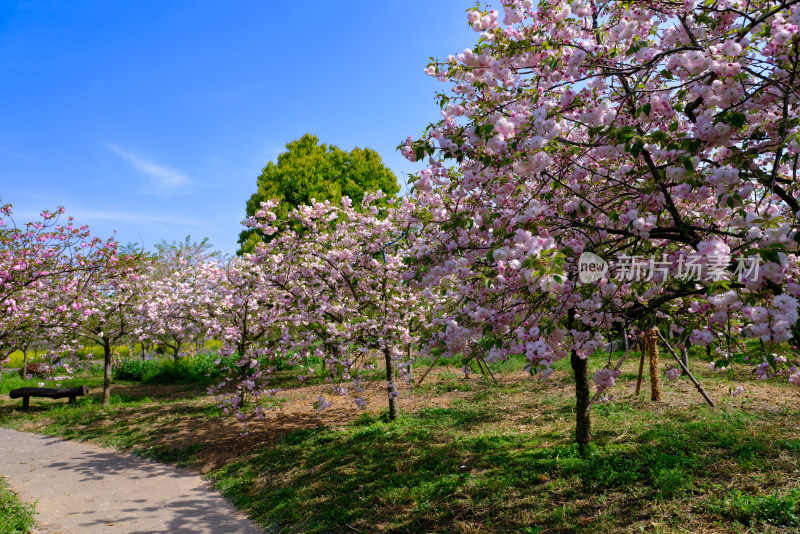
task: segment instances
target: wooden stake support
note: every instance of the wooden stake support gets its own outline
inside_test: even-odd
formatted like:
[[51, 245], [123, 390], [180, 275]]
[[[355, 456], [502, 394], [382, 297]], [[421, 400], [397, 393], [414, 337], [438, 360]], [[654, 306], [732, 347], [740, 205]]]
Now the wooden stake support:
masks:
[[678, 363], [684, 373], [688, 376], [702, 396], [711, 407], [715, 407], [714, 403], [707, 394], [699, 383], [693, 376], [678, 355], [674, 351], [667, 341], [659, 332], [659, 336], [665, 344], [668, 350]]
[[431, 364], [426, 370], [417, 382], [414, 383], [414, 387], [416, 387], [420, 386], [428, 374], [438, 362], [441, 356], [441, 354], [436, 356]]
[[659, 361], [658, 338], [661, 337], [660, 331], [654, 326], [649, 332], [648, 349], [650, 365], [651, 389], [651, 399], [653, 402], [657, 402], [661, 400], [661, 391]]
[[640, 353], [640, 360], [639, 365], [638, 376], [635, 391], [635, 395], [639, 396], [643, 376], [644, 364], [645, 360], [645, 356], [647, 352], [647, 335], [642, 335], [638, 341], [634, 346], [638, 346]]

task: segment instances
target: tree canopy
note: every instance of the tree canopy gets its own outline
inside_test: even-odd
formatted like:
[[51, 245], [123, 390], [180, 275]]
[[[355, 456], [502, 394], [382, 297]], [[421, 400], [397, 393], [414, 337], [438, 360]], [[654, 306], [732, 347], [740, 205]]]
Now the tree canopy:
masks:
[[[310, 204], [312, 199], [321, 202], [327, 200], [338, 203], [344, 195], [349, 197], [355, 205], [360, 205], [366, 191], [382, 190], [390, 199], [400, 192], [396, 177], [383, 163], [379, 154], [372, 149], [355, 147], [350, 153], [332, 145], [319, 144], [319, 138], [310, 134], [306, 134], [301, 138], [286, 144], [287, 151], [278, 156], [277, 163], [269, 162], [257, 180], [257, 190], [247, 202], [247, 217], [253, 216], [261, 207], [261, 201], [280, 200], [279, 219], [286, 219], [289, 212], [297, 206]], [[239, 253], [252, 252], [256, 244], [265, 238], [259, 230], [250, 228], [242, 232], [238, 241], [241, 247]]]

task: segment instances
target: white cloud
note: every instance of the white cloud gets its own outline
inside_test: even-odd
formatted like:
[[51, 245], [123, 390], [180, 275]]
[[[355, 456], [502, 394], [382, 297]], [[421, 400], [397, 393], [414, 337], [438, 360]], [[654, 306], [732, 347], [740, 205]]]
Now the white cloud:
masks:
[[91, 210], [78, 209], [74, 210], [70, 210], [64, 215], [73, 216], [78, 223], [93, 221], [110, 221], [140, 224], [164, 224], [184, 226], [194, 226], [199, 227], [204, 225], [201, 222], [191, 218], [157, 214], [138, 213], [113, 210]]
[[105, 146], [110, 150], [128, 162], [138, 171], [148, 176], [154, 181], [160, 192], [175, 192], [183, 189], [190, 184], [190, 180], [181, 172], [177, 170], [142, 158], [122, 149], [115, 145], [106, 143]]

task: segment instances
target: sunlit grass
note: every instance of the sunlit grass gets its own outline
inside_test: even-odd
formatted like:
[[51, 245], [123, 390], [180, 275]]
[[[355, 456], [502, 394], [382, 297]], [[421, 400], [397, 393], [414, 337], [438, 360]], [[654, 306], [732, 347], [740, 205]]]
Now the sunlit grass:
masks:
[[0, 477], [0, 533], [6, 533], [10, 534], [19, 533], [28, 533], [35, 524], [35, 504], [23, 502], [16, 493], [10, 489], [6, 481]]
[[[798, 528], [800, 495], [799, 391], [786, 383], [756, 381], [743, 371], [711, 371], [701, 354], [691, 354], [691, 369], [717, 403], [716, 409], [706, 405], [687, 379], [664, 383], [664, 402], [650, 403], [646, 373], [641, 396], [633, 396], [639, 355], [626, 362], [612, 402], [593, 406], [593, 443], [586, 455], [573, 446], [574, 392], [568, 361], [561, 361], [549, 382], [526, 376], [521, 358], [493, 366], [496, 382], [475, 368], [468, 379], [459, 367], [436, 366], [421, 387], [405, 391], [400, 404], [406, 410], [400, 419], [390, 423], [385, 413], [368, 413], [334, 426], [321, 426], [309, 415], [307, 425], [296, 430], [253, 426], [247, 436], [203, 394], [203, 385], [119, 384], [110, 407], [100, 407], [98, 395], [80, 399], [75, 407], [46, 400], [25, 414], [16, 405], [0, 405], [2, 424], [77, 439], [86, 439], [178, 465], [203, 467], [224, 494], [269, 531], [293, 533], [362, 532], [732, 532], [792, 532]], [[295, 392], [299, 387], [294, 370], [279, 371], [276, 385]], [[608, 363], [608, 355], [598, 355], [591, 360], [592, 371]], [[75, 380], [97, 385], [99, 376], [86, 376]], [[736, 385], [744, 385], [745, 393], [734, 397], [730, 393]], [[413, 371], [418, 378], [426, 369], [420, 361]], [[370, 377], [380, 384], [382, 370], [376, 369]], [[422, 407], [429, 399], [443, 399], [435, 406]], [[613, 365], [622, 353], [611, 355]]]

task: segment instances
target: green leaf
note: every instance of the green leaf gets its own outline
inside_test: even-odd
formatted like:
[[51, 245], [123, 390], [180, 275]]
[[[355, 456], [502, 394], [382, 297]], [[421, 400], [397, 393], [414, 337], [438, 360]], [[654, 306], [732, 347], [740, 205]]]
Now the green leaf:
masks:
[[678, 122], [677, 121], [673, 121], [669, 126], [669, 131], [673, 133], [677, 131], [679, 126]]
[[767, 353], [766, 357], [769, 364], [771, 368], [775, 371], [777, 370], [777, 363], [775, 359], [775, 358], [771, 352], [767, 351]]
[[482, 348], [487, 351], [493, 347], [497, 341], [497, 337], [489, 335], [483, 338], [479, 343]]
[[624, 143], [635, 136], [636, 132], [635, 128], [632, 126], [626, 126], [616, 131], [618, 143]]
[[642, 106], [642, 110], [645, 115], [649, 117], [652, 109], [652, 107], [650, 103], [647, 103]]
[[490, 124], [480, 125], [475, 127], [476, 134], [483, 138], [487, 139], [490, 137], [491, 133], [494, 129], [494, 125]]
[[777, 250], [760, 250], [759, 253], [762, 259], [766, 262], [780, 263], [780, 259]]
[[728, 118], [728, 122], [732, 125], [740, 129], [744, 128], [748, 124], [747, 117], [744, 113], [731, 113]]
[[695, 155], [698, 151], [702, 144], [702, 140], [695, 138], [689, 138], [681, 140], [681, 147], [688, 152]]
[[630, 153], [636, 158], [638, 158], [644, 146], [643, 140], [639, 139], [638, 138], [631, 148]]

